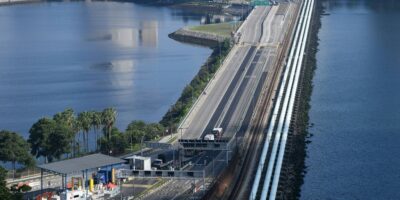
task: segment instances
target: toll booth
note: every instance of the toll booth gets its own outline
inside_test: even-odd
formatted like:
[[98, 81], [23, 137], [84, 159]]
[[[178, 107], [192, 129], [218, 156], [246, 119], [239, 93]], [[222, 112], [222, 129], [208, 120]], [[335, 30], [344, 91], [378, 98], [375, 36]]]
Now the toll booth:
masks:
[[[93, 173], [103, 175], [104, 183], [110, 190], [106, 191], [114, 192], [112, 194], [116, 193], [117, 189], [115, 185], [117, 183], [115, 173], [116, 175], [116, 168], [123, 166], [126, 162], [125, 160], [98, 153], [76, 158], [36, 166], [41, 170], [40, 183], [40, 190], [32, 192], [32, 195], [38, 195], [43, 196], [45, 190], [51, 189], [48, 184], [44, 185], [44, 175], [46, 172], [46, 182], [51, 180], [48, 178], [51, 173], [54, 176], [61, 176], [61, 185], [57, 186], [57, 191], [60, 195], [61, 199], [66, 199], [68, 195], [79, 196], [79, 198], [87, 199], [90, 197], [89, 192], [90, 190], [91, 196], [95, 195], [94, 188], [94, 180]], [[56, 187], [55, 185], [50, 187]], [[27, 197], [31, 199], [31, 196]]]
[[134, 155], [129, 157], [123, 158], [128, 161], [129, 164], [131, 169], [138, 170], [151, 170], [151, 158], [149, 157], [145, 157]]

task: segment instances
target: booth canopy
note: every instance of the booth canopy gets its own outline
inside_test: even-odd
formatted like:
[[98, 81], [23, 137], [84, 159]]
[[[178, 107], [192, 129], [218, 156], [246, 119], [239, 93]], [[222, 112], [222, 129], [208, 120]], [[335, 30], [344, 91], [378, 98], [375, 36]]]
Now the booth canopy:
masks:
[[77, 158], [70, 159], [37, 166], [41, 169], [55, 173], [66, 175], [67, 174], [74, 173], [97, 168], [104, 167], [121, 164], [127, 162], [124, 160], [119, 158], [108, 156], [103, 154], [97, 153], [98, 154], [93, 154]]

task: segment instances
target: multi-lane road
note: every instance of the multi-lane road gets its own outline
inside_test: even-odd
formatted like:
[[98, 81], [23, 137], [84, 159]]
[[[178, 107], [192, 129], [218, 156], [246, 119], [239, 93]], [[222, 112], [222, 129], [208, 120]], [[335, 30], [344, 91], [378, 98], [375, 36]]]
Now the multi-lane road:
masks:
[[182, 134], [182, 138], [189, 139], [195, 139], [200, 138], [211, 131], [215, 127], [222, 127], [224, 131], [224, 137], [232, 137], [235, 133], [244, 134], [247, 129], [265, 81], [272, 80], [272, 75], [271, 71], [274, 70], [277, 53], [282, 42], [284, 33], [287, 28], [288, 21], [285, 17], [287, 10], [291, 7], [291, 3], [284, 3], [277, 6], [268, 6], [256, 7], [251, 13], [240, 29], [241, 37], [239, 44], [235, 45], [220, 68], [186, 118], [181, 125]]
[[[239, 44], [235, 46], [206, 90], [206, 95], [202, 96], [183, 123], [184, 129], [183, 138], [200, 138], [211, 131], [215, 127], [223, 127], [225, 137], [231, 137], [235, 134], [247, 138], [248, 144], [242, 154], [244, 161], [238, 171], [232, 172], [238, 174], [237, 180], [233, 179], [231, 194], [228, 198], [249, 198], [253, 178], [257, 168], [257, 162], [262, 143], [267, 127], [267, 121], [272, 111], [273, 100], [283, 68], [292, 34], [302, 1], [292, 1], [269, 7], [256, 7], [249, 16], [240, 29], [241, 37]], [[279, 174], [273, 178], [278, 181]]]
[[[215, 127], [222, 127], [224, 131], [224, 137], [231, 137], [237, 134], [242, 137], [246, 137], [255, 125], [260, 125], [259, 129], [255, 129], [260, 133], [254, 139], [257, 143], [248, 150], [246, 155], [249, 162], [242, 168], [245, 173], [240, 175], [241, 184], [236, 184], [238, 189], [234, 193], [235, 197], [250, 198], [255, 198], [256, 194], [250, 195], [250, 186], [257, 167], [258, 153], [262, 143], [259, 138], [263, 139], [264, 127], [272, 108], [272, 98], [277, 87], [283, 61], [287, 51], [287, 44], [290, 39], [294, 22], [301, 1], [288, 1], [275, 6], [266, 6], [256, 7], [248, 17], [239, 30], [241, 36], [239, 42], [234, 46], [221, 66], [180, 126], [181, 134], [178, 135], [185, 139], [196, 139], [201, 138]], [[272, 189], [267, 189], [268, 194], [272, 193], [274, 199], [275, 195], [284, 149], [284, 145], [279, 141], [274, 144], [276, 158], [271, 158], [275, 176], [265, 177], [265, 185], [272, 184]], [[175, 190], [187, 190], [188, 183], [183, 180], [182, 182], [176, 181], [159, 190], [172, 195], [167, 197], [174, 197], [179, 194]], [[265, 116], [258, 120], [255, 112]], [[287, 125], [284, 126], [283, 135], [287, 135]], [[255, 186], [255, 194], [259, 190], [259, 183]], [[266, 159], [262, 157], [262, 163], [261, 172]], [[176, 188], [182, 183], [185, 189]], [[260, 175], [258, 182], [263, 182]], [[243, 184], [247, 188], [240, 189]], [[159, 197], [155, 192], [154, 197]], [[266, 136], [267, 140], [272, 138]], [[314, 0], [304, 0], [309, 2]], [[266, 110], [261, 112], [258, 110]]]

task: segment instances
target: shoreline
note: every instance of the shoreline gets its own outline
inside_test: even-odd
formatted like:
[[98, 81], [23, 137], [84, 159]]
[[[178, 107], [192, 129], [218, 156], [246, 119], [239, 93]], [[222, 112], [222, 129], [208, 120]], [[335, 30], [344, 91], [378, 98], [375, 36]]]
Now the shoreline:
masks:
[[304, 182], [304, 177], [307, 172], [306, 170], [305, 159], [307, 156], [307, 144], [310, 143], [309, 139], [311, 136], [308, 130], [310, 126], [309, 117], [309, 111], [311, 107], [310, 101], [313, 88], [313, 79], [316, 68], [317, 68], [316, 55], [318, 51], [319, 41], [318, 33], [319, 33], [321, 26], [321, 18], [325, 12], [320, 1], [316, 1], [315, 10], [312, 20], [312, 24], [310, 33], [310, 38], [306, 47], [306, 56], [303, 62], [305, 66], [301, 74], [301, 83], [298, 89], [299, 94], [296, 100], [297, 111], [293, 116], [294, 124], [291, 128], [292, 133], [290, 138], [288, 138], [288, 153], [287, 162], [284, 162], [283, 168], [286, 168], [286, 173], [278, 189], [282, 192], [282, 197], [285, 199], [300, 199], [301, 195], [301, 188]]
[[[110, 0], [114, 2], [128, 3], [132, 3], [140, 5], [159, 7], [165, 7], [188, 10], [195, 13], [203, 13], [206, 11], [212, 14], [226, 14], [236, 16], [246, 15], [252, 10], [251, 6], [246, 4], [240, 5], [234, 5], [233, 7], [225, 8], [224, 7], [225, 4], [217, 3], [211, 3], [200, 1], [195, 0], [182, 2], [173, 2], [168, 1], [162, 2], [158, 0]], [[0, 6], [14, 5], [17, 4], [48, 2], [61, 2], [63, 1], [51, 0], [0, 0]], [[106, 0], [93, 0], [90, 2], [106, 2]], [[77, 0], [80, 1], [86, 1], [84, 0]]]
[[[218, 44], [223, 44], [232, 38], [228, 37], [221, 37], [220, 40], [214, 40], [210, 39], [208, 40], [204, 38], [197, 38], [202, 44], [212, 49], [212, 52], [200, 66], [195, 76], [186, 84], [191, 85], [198, 80], [202, 80], [206, 79], [202, 76], [206, 70], [208, 75], [212, 76], [220, 66], [220, 63], [224, 60], [226, 56], [231, 50], [232, 46], [228, 45], [227, 49], [222, 49], [218, 48]], [[52, 2], [54, 1], [40, 0], [13, 0], [5, 2], [4, 0], [0, 0], [1, 1], [0, 6], [7, 6], [16, 4], [41, 3], [45, 3]], [[183, 96], [185, 89], [183, 89], [180, 96], [176, 100], [173, 105], [180, 104], [178, 103], [183, 102], [188, 103], [187, 107], [191, 108], [193, 102], [187, 102], [182, 100], [187, 98]], [[164, 118], [168, 118], [171, 108], [170, 108], [161, 116], [161, 119], [158, 123], [162, 122]], [[208, 81], [199, 84], [200, 89], [204, 89], [204, 88], [208, 83]], [[197, 44], [192, 41], [184, 41], [185, 43], [190, 44]], [[165, 127], [174, 129], [174, 126], [171, 127], [170, 124], [166, 125], [164, 124]], [[180, 119], [180, 117], [174, 119], [170, 119], [167, 121], [174, 121]], [[200, 93], [194, 95], [196, 100], [200, 94]], [[131, 2], [129, 1], [116, 1], [119, 2]], [[207, 78], [209, 80], [211, 79]]]
[[226, 4], [206, 1], [190, 0], [117, 0], [115, 1], [127, 2], [131, 2], [136, 3], [142, 5], [154, 6], [167, 7], [185, 9], [189, 10], [193, 12], [202, 12], [206, 11], [216, 13], [224, 13], [234, 15], [239, 15], [243, 14], [248, 13], [252, 10], [251, 6], [247, 4], [236, 4], [231, 7], [225, 8]]
[[182, 28], [172, 33], [168, 34], [168, 37], [174, 40], [185, 43], [186, 44], [192, 44], [204, 46], [212, 48], [216, 47], [220, 43], [224, 41], [226, 39], [230, 39], [229, 37], [225, 37], [214, 34], [195, 31], [190, 30], [186, 28]]
[[[211, 54], [201, 66], [197, 73], [182, 91], [180, 96], [176, 101], [163, 116], [159, 122], [173, 134], [177, 134], [177, 130], [192, 108], [196, 103], [200, 95], [207, 86], [212, 78], [221, 66], [226, 57], [230, 52], [234, 45], [232, 43], [234, 39], [233, 37], [226, 37], [211, 33], [208, 33], [190, 30], [186, 27], [182, 28], [169, 34], [169, 38], [188, 44], [205, 46], [213, 50]], [[187, 94], [184, 94], [189, 91], [194, 92], [194, 99], [188, 100]], [[251, 11], [251, 8], [243, 17], [244, 22]], [[238, 31], [243, 24], [242, 22], [236, 31]], [[184, 115], [182, 117], [181, 114], [177, 115], [176, 112], [180, 112]], [[169, 136], [159, 139], [162, 141]], [[168, 143], [173, 141], [168, 140]]]
[[46, 2], [42, 0], [0, 0], [0, 6], [6, 6], [13, 5], [22, 4], [35, 3]]

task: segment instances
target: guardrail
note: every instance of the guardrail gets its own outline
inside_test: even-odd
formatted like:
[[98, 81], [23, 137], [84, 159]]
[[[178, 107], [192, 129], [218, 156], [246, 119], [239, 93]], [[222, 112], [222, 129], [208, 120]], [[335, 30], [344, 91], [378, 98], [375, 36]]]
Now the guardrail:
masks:
[[205, 171], [203, 170], [175, 170], [177, 171], [171, 170], [138, 170], [122, 169], [117, 172], [117, 178], [141, 177], [144, 178], [158, 178], [162, 177], [169, 178], [201, 178], [205, 177]]

